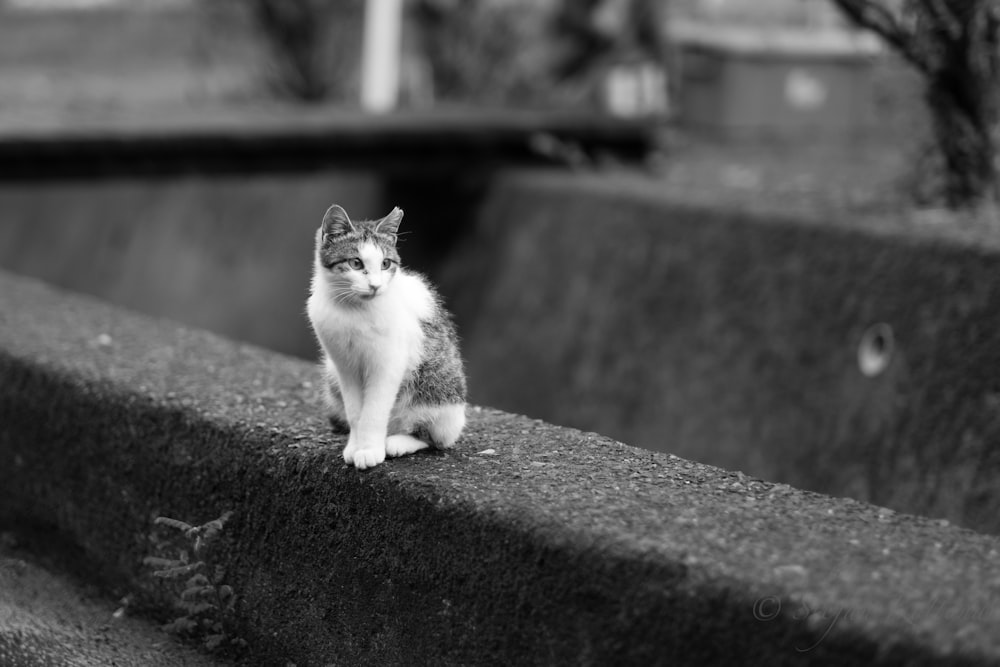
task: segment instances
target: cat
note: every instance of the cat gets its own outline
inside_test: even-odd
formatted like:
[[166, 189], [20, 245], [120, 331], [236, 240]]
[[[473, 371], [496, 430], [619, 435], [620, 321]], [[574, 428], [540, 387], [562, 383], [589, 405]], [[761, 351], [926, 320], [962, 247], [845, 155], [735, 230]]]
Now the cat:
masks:
[[307, 307], [308, 317], [321, 348], [325, 389], [333, 425], [350, 433], [342, 458], [362, 471], [382, 463], [386, 457], [397, 457], [429, 447], [449, 448], [457, 441], [466, 424], [466, 381], [455, 328], [437, 293], [420, 274], [403, 269], [397, 249], [397, 233], [404, 212], [396, 206], [386, 217], [373, 221], [352, 221], [343, 208], [335, 204], [328, 209], [316, 234], [313, 274]]

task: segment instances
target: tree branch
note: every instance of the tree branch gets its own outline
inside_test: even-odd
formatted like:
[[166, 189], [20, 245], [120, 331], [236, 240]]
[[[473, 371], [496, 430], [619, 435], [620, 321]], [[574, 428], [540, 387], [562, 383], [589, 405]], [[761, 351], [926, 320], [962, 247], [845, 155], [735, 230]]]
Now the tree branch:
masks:
[[931, 16], [937, 25], [942, 28], [949, 39], [953, 42], [961, 42], [964, 38], [964, 31], [963, 20], [955, 14], [954, 8], [949, 5], [945, 0], [922, 0], [922, 4], [929, 16]]
[[934, 63], [927, 52], [918, 46], [914, 32], [903, 25], [899, 17], [877, 0], [832, 0], [852, 22], [861, 27], [871, 30], [880, 36], [907, 61], [924, 73], [931, 74], [935, 69]]

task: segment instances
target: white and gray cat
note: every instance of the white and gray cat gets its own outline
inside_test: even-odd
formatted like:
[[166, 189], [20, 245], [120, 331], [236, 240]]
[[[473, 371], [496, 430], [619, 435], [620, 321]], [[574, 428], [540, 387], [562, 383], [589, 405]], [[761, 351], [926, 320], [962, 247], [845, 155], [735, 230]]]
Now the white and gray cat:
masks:
[[315, 260], [307, 313], [322, 350], [325, 383], [334, 425], [351, 432], [343, 454], [345, 461], [359, 469], [371, 468], [389, 458], [408, 454], [429, 447], [451, 448], [465, 427], [466, 382], [454, 327], [437, 294], [421, 275], [403, 269], [396, 246], [397, 232], [403, 213], [398, 207], [378, 221], [352, 221], [342, 207], [330, 206], [316, 235]]

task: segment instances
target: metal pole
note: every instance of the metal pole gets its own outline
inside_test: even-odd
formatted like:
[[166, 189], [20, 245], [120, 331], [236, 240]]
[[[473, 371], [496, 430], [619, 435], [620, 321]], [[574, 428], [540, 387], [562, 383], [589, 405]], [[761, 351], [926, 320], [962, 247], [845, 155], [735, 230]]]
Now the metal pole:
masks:
[[399, 90], [399, 77], [401, 58], [402, 19], [403, 9], [402, 0], [367, 0], [365, 15], [362, 69], [361, 104], [364, 109], [376, 113], [383, 113], [393, 110], [397, 105]]

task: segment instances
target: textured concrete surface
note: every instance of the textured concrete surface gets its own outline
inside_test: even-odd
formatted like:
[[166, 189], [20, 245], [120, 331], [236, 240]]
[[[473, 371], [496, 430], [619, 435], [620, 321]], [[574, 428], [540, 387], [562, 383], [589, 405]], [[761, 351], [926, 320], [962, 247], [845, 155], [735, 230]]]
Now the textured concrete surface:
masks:
[[139, 563], [148, 552], [152, 518], [160, 514], [200, 522], [232, 510], [221, 561], [240, 599], [236, 620], [260, 664], [613, 664], [1000, 665], [1000, 550], [996, 538], [849, 500], [818, 495], [494, 410], [473, 408], [468, 431], [454, 451], [406, 457], [363, 474], [342, 464], [343, 438], [332, 435], [320, 412], [313, 365], [58, 291], [28, 279], [4, 275], [0, 279], [0, 513], [4, 522], [26, 521], [50, 525], [96, 563], [93, 581], [124, 581], [147, 596], [154, 592]]
[[[96, 666], [135, 667], [171, 667], [178, 666], [205, 667], [230, 663], [211, 658], [179, 643], [152, 623], [119, 611], [124, 606], [102, 597], [93, 584], [88, 584], [84, 571], [68, 572], [64, 566], [36, 560], [36, 547], [20, 543], [23, 538], [12, 532], [0, 533], [0, 665], [7, 667], [92, 667]], [[73, 553], [75, 549], [58, 545], [65, 552]], [[58, 547], [49, 544], [46, 551]]]
[[[748, 209], [674, 190], [664, 193], [658, 180], [608, 174], [585, 175], [530, 171], [499, 178], [481, 209], [476, 230], [442, 282], [462, 327], [472, 400], [558, 423], [603, 433], [627, 442], [828, 494], [851, 497], [1000, 534], [1000, 381], [995, 370], [1000, 364], [1000, 236], [952, 225], [921, 224], [887, 215], [790, 214], [763, 200]], [[866, 332], [880, 325], [892, 330], [892, 348], [881, 373], [865, 375], [857, 358]]]

